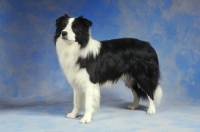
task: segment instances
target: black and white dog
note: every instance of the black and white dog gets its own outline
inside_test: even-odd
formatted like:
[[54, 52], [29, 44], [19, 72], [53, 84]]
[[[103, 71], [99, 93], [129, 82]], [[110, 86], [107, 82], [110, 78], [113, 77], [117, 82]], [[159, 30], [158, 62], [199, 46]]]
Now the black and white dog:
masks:
[[155, 50], [151, 47], [150, 43], [136, 39], [132, 38], [125, 38], [102, 41], [95, 40], [91, 37], [90, 30], [91, 25], [92, 27], [92, 22], [81, 16], [77, 18], [70, 17], [66, 14], [56, 19], [56, 29], [54, 39], [58, 56], [59, 61], [63, 71], [73, 89], [74, 95], [73, 108], [72, 112], [67, 115], [68, 118], [76, 118], [79, 112], [83, 100], [84, 101], [85, 109], [85, 113], [83, 117], [80, 121], [82, 123], [87, 123], [91, 122], [92, 115], [99, 106], [100, 104], [100, 87], [109, 84], [115, 84], [120, 78], [124, 81], [127, 87], [131, 89], [134, 96], [134, 101], [127, 107], [130, 109], [135, 109], [138, 105], [140, 98], [147, 99], [149, 100], [149, 107], [147, 111], [148, 114], [154, 114], [156, 111], [154, 102], [159, 103], [161, 99], [162, 95], [162, 90], [158, 82], [160, 74], [158, 58]]

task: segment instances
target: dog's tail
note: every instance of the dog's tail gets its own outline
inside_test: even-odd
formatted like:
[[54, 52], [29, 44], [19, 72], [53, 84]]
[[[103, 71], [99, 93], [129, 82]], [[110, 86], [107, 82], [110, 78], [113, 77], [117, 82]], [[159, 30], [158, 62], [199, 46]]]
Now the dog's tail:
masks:
[[156, 90], [154, 92], [154, 101], [156, 105], [159, 105], [161, 101], [162, 95], [162, 90], [160, 85], [157, 85]]

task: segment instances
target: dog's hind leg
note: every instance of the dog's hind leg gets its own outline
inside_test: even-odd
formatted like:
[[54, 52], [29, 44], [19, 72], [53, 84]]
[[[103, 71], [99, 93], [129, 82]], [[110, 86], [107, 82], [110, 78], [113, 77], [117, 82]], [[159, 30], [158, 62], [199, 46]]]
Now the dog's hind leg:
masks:
[[153, 100], [148, 96], [147, 95], [149, 102], [149, 107], [147, 111], [148, 114], [152, 114], [156, 113], [155, 104], [158, 105], [159, 105], [162, 97], [162, 90], [160, 86], [161, 85], [157, 85], [157, 86], [154, 92], [154, 100]]
[[151, 82], [146, 78], [140, 78], [138, 79], [137, 77], [137, 81], [139, 85], [139, 89], [141, 89], [145, 94], [146, 92], [146, 95], [149, 101], [149, 106], [147, 112], [147, 114], [152, 114], [156, 113], [156, 110], [154, 102], [154, 95], [153, 90], [154, 92], [156, 88], [156, 84]]
[[133, 109], [137, 108], [139, 103], [140, 99], [136, 92], [134, 91], [136, 90], [131, 89], [134, 97], [133, 103], [127, 106], [128, 109]]
[[155, 107], [154, 100], [153, 100], [147, 95], [149, 102], [149, 106], [147, 112], [147, 114], [152, 114], [156, 113], [156, 108]]
[[134, 97], [133, 102], [134, 103], [132, 103], [126, 107], [129, 109], [133, 109], [137, 108], [140, 100], [140, 98], [134, 89], [137, 89], [137, 84], [133, 78], [129, 76], [125, 76], [127, 77], [123, 77], [125, 78], [123, 79], [125, 83], [126, 86], [130, 88]]

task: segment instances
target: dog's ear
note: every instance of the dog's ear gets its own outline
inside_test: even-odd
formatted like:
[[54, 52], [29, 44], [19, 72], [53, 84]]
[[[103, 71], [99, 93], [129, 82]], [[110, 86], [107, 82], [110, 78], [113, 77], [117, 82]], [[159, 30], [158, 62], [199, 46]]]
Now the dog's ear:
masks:
[[91, 21], [87, 19], [82, 16], [81, 16], [76, 19], [78, 19], [84, 24], [89, 27], [93, 26], [92, 25], [92, 22]]
[[71, 17], [67, 14], [64, 14], [64, 15], [60, 17], [57, 19], [56, 20], [56, 24], [55, 24], [57, 28], [65, 19], [67, 19]]

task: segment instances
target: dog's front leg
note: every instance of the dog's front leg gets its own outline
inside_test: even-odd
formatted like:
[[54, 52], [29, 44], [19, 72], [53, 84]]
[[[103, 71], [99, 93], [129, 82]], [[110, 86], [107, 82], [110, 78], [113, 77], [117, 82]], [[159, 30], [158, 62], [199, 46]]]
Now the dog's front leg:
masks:
[[85, 123], [90, 123], [91, 121], [92, 115], [99, 106], [100, 104], [100, 93], [99, 84], [97, 84], [89, 83], [85, 89], [84, 94], [85, 92], [84, 96], [85, 94], [85, 113], [83, 117], [80, 121], [80, 123], [87, 124]]
[[82, 94], [80, 90], [81, 89], [76, 89], [74, 86], [73, 90], [74, 94], [73, 104], [73, 108], [72, 112], [67, 114], [67, 117], [70, 118], [76, 118], [79, 112], [81, 105], [82, 98]]

